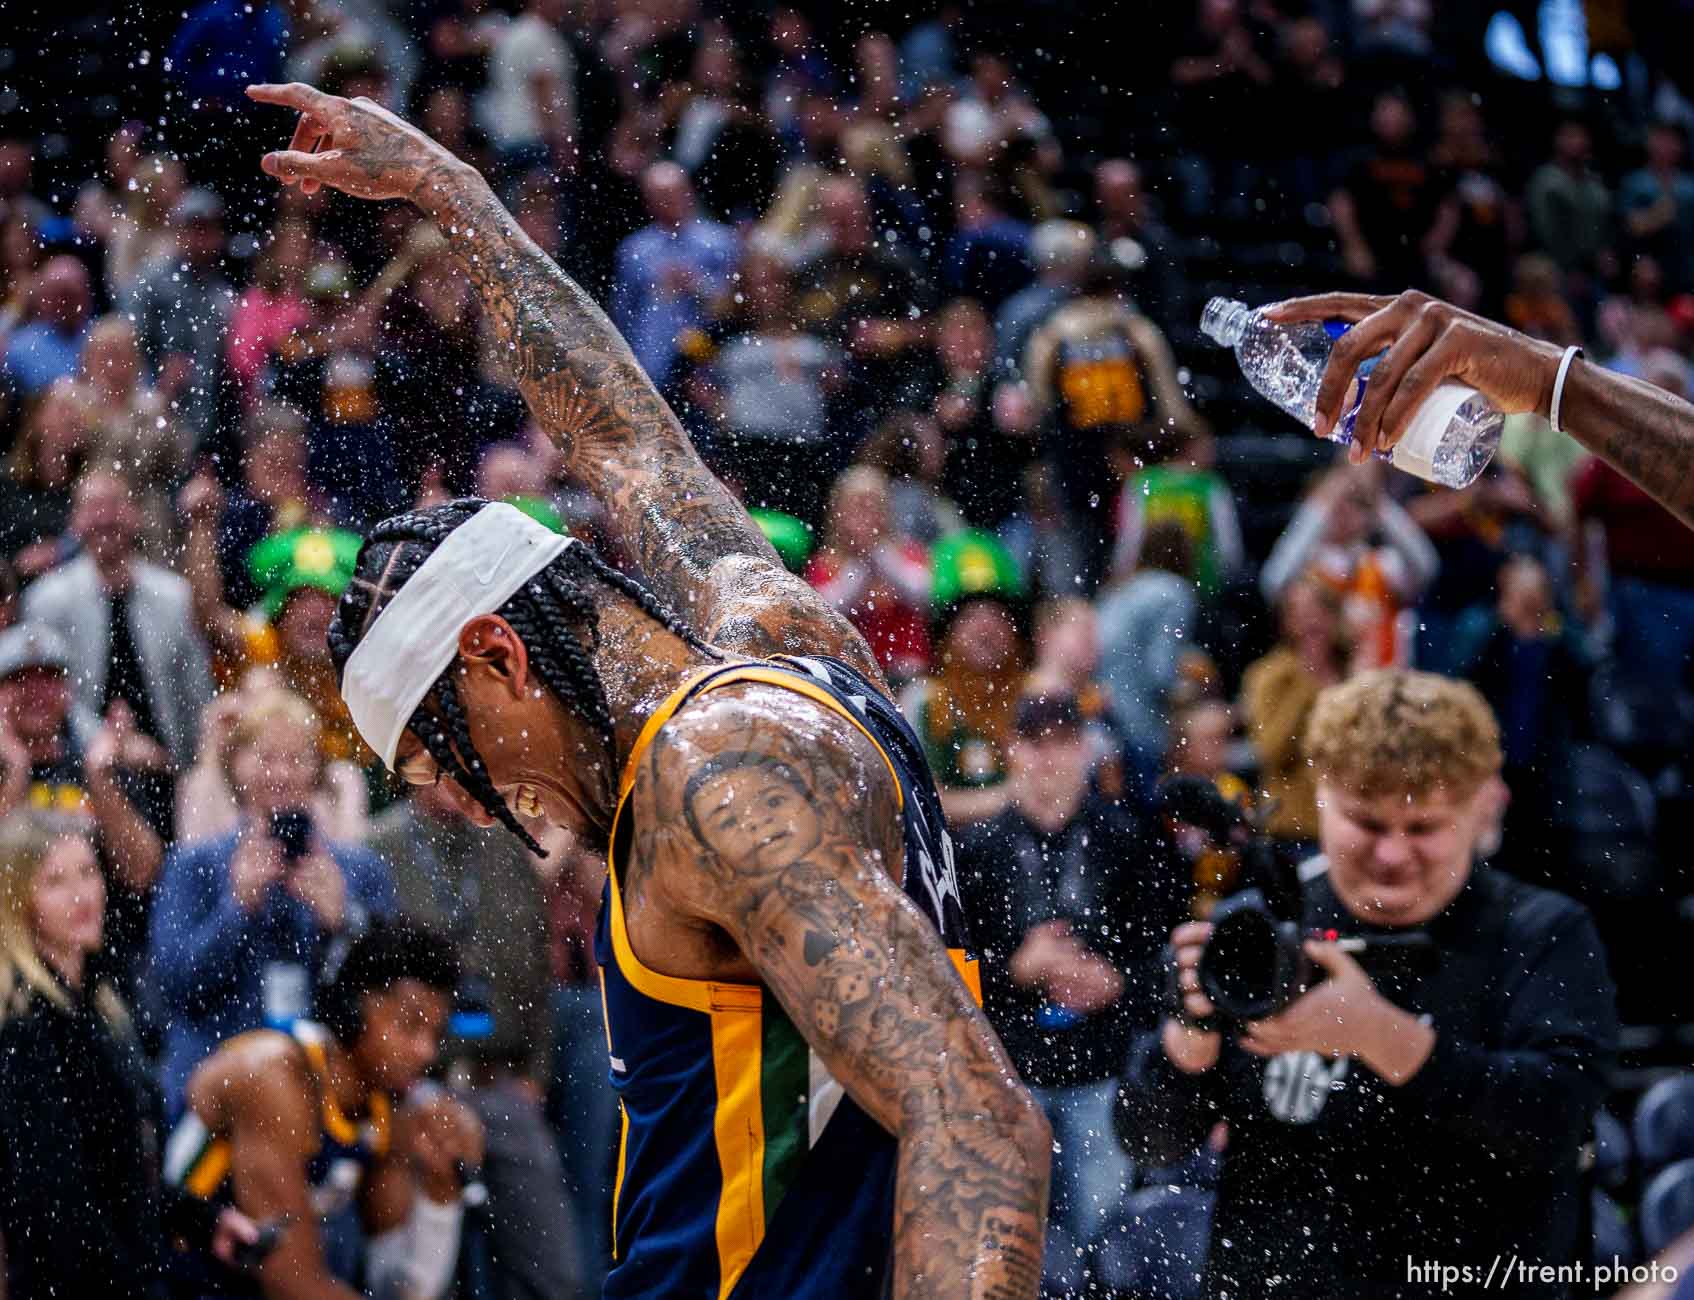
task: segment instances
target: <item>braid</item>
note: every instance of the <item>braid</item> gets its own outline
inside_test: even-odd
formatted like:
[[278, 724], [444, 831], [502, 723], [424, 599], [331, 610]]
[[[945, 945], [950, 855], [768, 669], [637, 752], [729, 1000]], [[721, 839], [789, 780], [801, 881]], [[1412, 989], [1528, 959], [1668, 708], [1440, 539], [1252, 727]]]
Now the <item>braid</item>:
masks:
[[[602, 740], [608, 764], [615, 764], [615, 734], [609, 704], [592, 657], [600, 643], [597, 606], [583, 578], [595, 579], [634, 604], [647, 616], [695, 650], [717, 659], [723, 657], [650, 591], [579, 542], [568, 547], [498, 609], [525, 646], [531, 664], [547, 689], [582, 718]], [[353, 578], [341, 598], [327, 638], [338, 677], [372, 622], [447, 536], [489, 503], [475, 498], [461, 498], [437, 507], [393, 516], [373, 527], [360, 550]], [[491, 781], [486, 764], [472, 744], [466, 713], [453, 680], [457, 659], [440, 677], [407, 725], [439, 767], [538, 856], [544, 854]]]
[[450, 668], [438, 680], [430, 693], [436, 712], [420, 707], [414, 714], [410, 724], [442, 771], [447, 772], [493, 816], [512, 832], [537, 856], [546, 857], [545, 852], [518, 820], [487, 774], [486, 766], [472, 744], [468, 724], [453, 679], [453, 672]]
[[590, 573], [637, 605], [649, 617], [697, 651], [719, 659], [723, 658], [722, 652], [708, 643], [646, 587], [610, 565], [602, 558], [583, 545], [570, 548], [577, 558]]

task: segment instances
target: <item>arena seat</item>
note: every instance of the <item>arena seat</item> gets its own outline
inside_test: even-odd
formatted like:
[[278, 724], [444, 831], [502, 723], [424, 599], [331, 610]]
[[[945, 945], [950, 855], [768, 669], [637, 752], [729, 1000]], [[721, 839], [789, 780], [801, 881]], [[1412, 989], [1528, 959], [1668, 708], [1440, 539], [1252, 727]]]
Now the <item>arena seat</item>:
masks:
[[1660, 1080], [1643, 1095], [1636, 1108], [1633, 1121], [1633, 1144], [1643, 1175], [1649, 1175], [1672, 1163], [1694, 1158], [1694, 1074], [1684, 1073]]
[[1694, 1159], [1684, 1159], [1663, 1169], [1648, 1183], [1641, 1200], [1638, 1216], [1643, 1246], [1650, 1255], [1656, 1255], [1694, 1226]]

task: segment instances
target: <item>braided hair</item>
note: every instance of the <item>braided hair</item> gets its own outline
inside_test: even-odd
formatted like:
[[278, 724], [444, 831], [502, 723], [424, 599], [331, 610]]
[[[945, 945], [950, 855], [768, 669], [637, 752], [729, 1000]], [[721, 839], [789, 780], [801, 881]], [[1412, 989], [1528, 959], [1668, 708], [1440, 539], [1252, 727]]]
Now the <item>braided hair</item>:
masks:
[[[722, 657], [644, 586], [614, 568], [580, 541], [568, 547], [524, 585], [497, 610], [519, 636], [540, 680], [562, 703], [576, 712], [599, 735], [609, 763], [615, 761], [614, 732], [605, 690], [591, 659], [599, 644], [598, 611], [588, 580], [596, 581], [635, 604], [643, 613], [694, 649], [717, 659]], [[445, 504], [388, 518], [372, 529], [360, 549], [353, 578], [340, 599], [327, 637], [338, 679], [356, 646], [385, 606], [449, 534], [489, 503], [479, 498], [460, 498]], [[457, 658], [435, 683], [407, 724], [440, 768], [538, 856], [546, 856], [494, 786], [485, 763], [472, 744], [466, 714], [455, 683]]]

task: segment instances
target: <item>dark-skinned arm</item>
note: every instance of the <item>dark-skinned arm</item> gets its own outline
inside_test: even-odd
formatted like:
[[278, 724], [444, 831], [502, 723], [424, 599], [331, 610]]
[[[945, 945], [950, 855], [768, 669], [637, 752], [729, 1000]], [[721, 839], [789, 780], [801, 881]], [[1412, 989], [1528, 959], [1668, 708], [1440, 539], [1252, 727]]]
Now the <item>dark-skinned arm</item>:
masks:
[[308, 1073], [301, 1050], [291, 1042], [267, 1035], [243, 1039], [226, 1046], [196, 1070], [188, 1091], [189, 1106], [215, 1132], [226, 1134], [230, 1145], [230, 1173], [237, 1207], [258, 1223], [286, 1215], [290, 1222], [277, 1247], [264, 1261], [257, 1275], [266, 1300], [358, 1300], [358, 1293], [335, 1278], [328, 1269], [306, 1179], [306, 1166], [320, 1125], [316, 1089]]
[[658, 595], [708, 639], [725, 648], [758, 655], [782, 652], [835, 654], [880, 683], [880, 671], [858, 631], [785, 567], [744, 508], [703, 464], [675, 416], [611, 322], [589, 296], [525, 235], [480, 174], [395, 115], [368, 100], [347, 100], [295, 84], [249, 88], [253, 99], [295, 109], [302, 114], [290, 150], [266, 155], [263, 169], [287, 183], [326, 184], [362, 199], [406, 198], [437, 223], [475, 288], [506, 365], [538, 424], [565, 455], [567, 471], [605, 504], [608, 529]]
[[[1562, 349], [1413, 290], [1395, 297], [1340, 293], [1290, 300], [1267, 309], [1272, 318], [1284, 322], [1341, 319], [1355, 324], [1334, 346], [1318, 395], [1316, 432], [1322, 436], [1335, 426], [1359, 364], [1386, 348], [1387, 352], [1373, 371], [1355, 426], [1350, 458], [1359, 464], [1374, 450], [1393, 446], [1424, 399], [1444, 380], [1452, 379], [1476, 388], [1507, 413], [1548, 414]], [[1571, 363], [1561, 400], [1560, 426], [1581, 445], [1619, 470], [1690, 527], [1694, 527], [1694, 406], [1646, 382], [1609, 371], [1580, 358]]]
[[[636, 833], [624, 897], [723, 931], [745, 957], [847, 1093], [898, 1141], [892, 1280], [894, 1297], [976, 1297], [1012, 1300], [1035, 1297], [1040, 1279], [1051, 1148], [1049, 1125], [959, 978], [935, 931], [894, 878], [903, 859], [901, 821], [883, 760], [851, 726], [785, 691], [739, 685], [716, 694], [671, 723], [644, 763], [636, 793]], [[777, 787], [786, 792], [781, 835], [736, 825], [744, 811], [763, 810]], [[692, 819], [683, 805], [688, 778], [709, 761], [724, 773], [695, 792]]]

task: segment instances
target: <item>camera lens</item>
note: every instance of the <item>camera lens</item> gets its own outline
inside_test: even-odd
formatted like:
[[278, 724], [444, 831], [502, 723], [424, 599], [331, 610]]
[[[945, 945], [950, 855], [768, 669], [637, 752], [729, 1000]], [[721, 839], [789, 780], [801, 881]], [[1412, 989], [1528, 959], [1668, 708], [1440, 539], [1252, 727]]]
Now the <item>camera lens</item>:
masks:
[[1240, 1019], [1252, 1019], [1271, 1014], [1277, 1009], [1278, 975], [1278, 939], [1274, 919], [1257, 910], [1240, 910], [1217, 921], [1211, 937], [1201, 957], [1197, 974], [1204, 993], [1223, 1014]]

